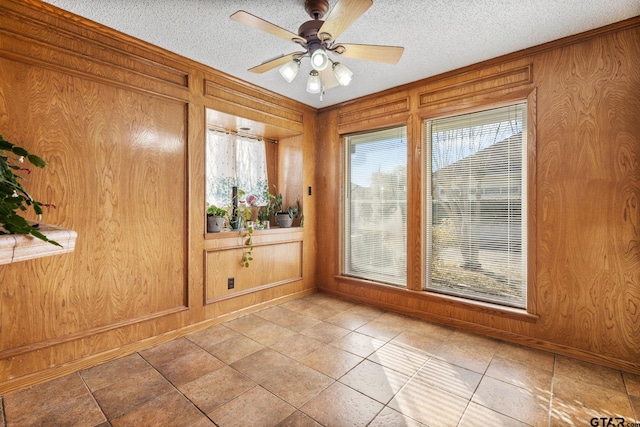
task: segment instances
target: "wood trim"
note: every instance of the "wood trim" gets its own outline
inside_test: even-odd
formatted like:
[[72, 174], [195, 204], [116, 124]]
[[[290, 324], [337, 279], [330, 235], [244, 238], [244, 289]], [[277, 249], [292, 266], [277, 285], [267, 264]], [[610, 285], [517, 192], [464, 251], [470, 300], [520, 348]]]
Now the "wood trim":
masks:
[[226, 295], [215, 298], [208, 299], [204, 300], [206, 305], [242, 296], [272, 288], [286, 284], [296, 282], [302, 280], [302, 276], [300, 276], [266, 284], [260, 286]]
[[472, 78], [460, 80], [455, 79], [451, 82], [438, 87], [437, 89], [419, 92], [419, 108], [448, 103], [458, 103], [469, 98], [471, 96], [479, 96], [497, 93], [501, 91], [511, 89], [530, 84], [533, 82], [532, 71], [532, 63], [527, 65], [501, 71], [491, 75], [481, 76], [465, 75]]
[[491, 327], [454, 318], [433, 314], [403, 306], [385, 303], [378, 300], [333, 289], [322, 289], [318, 291], [356, 302], [362, 303], [394, 312], [453, 327], [470, 332], [480, 334], [529, 347], [551, 352], [569, 357], [575, 358], [636, 374], [640, 374], [640, 362], [632, 362], [563, 345], [498, 329]]
[[473, 301], [458, 297], [435, 293], [424, 290], [418, 290], [406, 289], [377, 282], [345, 276], [337, 275], [335, 277], [338, 282], [364, 288], [373, 289], [380, 288], [385, 292], [393, 294], [405, 299], [417, 299], [427, 302], [433, 302], [450, 306], [456, 308], [460, 308], [479, 312], [493, 316], [497, 316], [535, 323], [540, 317], [522, 310], [479, 301]]
[[[302, 113], [262, 98], [260, 103], [256, 105], [254, 96], [248, 93], [247, 89], [239, 86], [235, 87], [224, 85], [219, 82], [205, 78], [204, 96], [214, 98], [219, 102], [221, 101], [228, 102], [237, 107], [239, 105], [250, 112], [272, 118], [280, 120], [289, 125], [281, 126], [286, 127], [299, 128], [303, 123], [303, 119], [304, 115]], [[226, 113], [225, 109], [217, 105], [215, 109]]]
[[76, 333], [65, 336], [42, 341], [36, 343], [14, 348], [8, 349], [0, 352], [0, 359], [4, 359], [14, 357], [25, 353], [37, 351], [47, 347], [51, 347], [65, 343], [91, 337], [126, 326], [134, 325], [188, 310], [188, 307], [182, 306], [159, 312], [133, 318], [103, 326], [89, 329]]
[[131, 354], [184, 336], [234, 319], [241, 316], [259, 311], [266, 308], [291, 300], [302, 298], [318, 291], [314, 288], [301, 291], [243, 308], [239, 310], [195, 323], [139, 341], [80, 359], [42, 371], [35, 372], [21, 377], [9, 379], [0, 383], [0, 395], [67, 375], [110, 361], [126, 356]]

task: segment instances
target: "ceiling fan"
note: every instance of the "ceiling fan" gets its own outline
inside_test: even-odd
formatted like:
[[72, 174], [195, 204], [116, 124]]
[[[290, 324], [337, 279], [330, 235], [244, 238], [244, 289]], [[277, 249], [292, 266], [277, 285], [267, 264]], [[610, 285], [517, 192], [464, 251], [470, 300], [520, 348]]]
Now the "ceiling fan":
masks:
[[329, 10], [329, 0], [306, 0], [304, 6], [306, 11], [312, 19], [302, 24], [296, 34], [242, 10], [235, 12], [230, 18], [245, 25], [261, 30], [278, 37], [295, 42], [303, 49], [268, 60], [247, 70], [256, 73], [263, 73], [278, 67], [281, 75], [290, 83], [299, 71], [302, 58], [309, 57], [312, 69], [307, 82], [307, 91], [311, 93], [322, 93], [326, 90], [339, 85], [345, 86], [350, 83], [353, 73], [344, 65], [329, 58], [329, 53], [342, 57], [394, 64], [398, 62], [404, 51], [404, 47], [361, 44], [347, 44], [335, 42], [338, 37], [373, 4], [373, 0], [339, 0], [325, 20], [321, 20]]

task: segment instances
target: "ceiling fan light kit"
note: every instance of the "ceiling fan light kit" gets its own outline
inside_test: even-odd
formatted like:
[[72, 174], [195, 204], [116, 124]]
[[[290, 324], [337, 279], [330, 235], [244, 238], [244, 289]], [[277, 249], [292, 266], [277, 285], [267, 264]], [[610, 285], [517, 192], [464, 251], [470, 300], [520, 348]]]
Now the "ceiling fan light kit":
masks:
[[[307, 92], [324, 94], [325, 90], [338, 86], [347, 86], [352, 80], [353, 72], [343, 64], [330, 58], [329, 53], [342, 57], [395, 64], [399, 61], [404, 49], [403, 47], [391, 46], [335, 43], [336, 39], [373, 4], [373, 0], [338, 0], [324, 22], [322, 19], [329, 10], [328, 0], [305, 0], [305, 10], [312, 19], [303, 23], [296, 34], [242, 10], [238, 11], [231, 15], [231, 19], [246, 25], [298, 44], [306, 51], [295, 52], [277, 57], [249, 69], [250, 72], [263, 73], [277, 67], [283, 78], [289, 83], [293, 81], [301, 66], [302, 58], [309, 57], [312, 70], [307, 81]], [[330, 65], [331, 69], [326, 71]]]
[[314, 94], [322, 92], [322, 84], [321, 79], [319, 73], [315, 70], [311, 70], [309, 77], [307, 81], [307, 87], [306, 89], [308, 93]]
[[351, 81], [353, 74], [351, 70], [344, 65], [338, 62], [334, 62], [332, 66], [335, 75], [338, 81], [341, 86], [347, 86]]
[[300, 68], [301, 62], [299, 59], [295, 59], [290, 62], [286, 63], [278, 69], [282, 77], [289, 83], [293, 81], [297, 74]]

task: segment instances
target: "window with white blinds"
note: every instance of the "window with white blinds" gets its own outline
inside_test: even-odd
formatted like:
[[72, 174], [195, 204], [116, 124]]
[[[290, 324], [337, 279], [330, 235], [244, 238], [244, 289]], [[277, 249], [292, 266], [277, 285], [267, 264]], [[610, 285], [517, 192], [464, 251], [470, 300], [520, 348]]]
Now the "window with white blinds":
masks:
[[523, 103], [469, 114], [426, 121], [426, 166], [428, 183], [426, 192], [427, 244], [425, 286], [427, 290], [520, 308], [526, 308], [526, 202], [526, 133], [527, 104]]
[[406, 127], [401, 127], [348, 136], [345, 145], [345, 161], [346, 169], [345, 178], [344, 201], [343, 274], [351, 276], [399, 286], [406, 286], [406, 185], [407, 148]]

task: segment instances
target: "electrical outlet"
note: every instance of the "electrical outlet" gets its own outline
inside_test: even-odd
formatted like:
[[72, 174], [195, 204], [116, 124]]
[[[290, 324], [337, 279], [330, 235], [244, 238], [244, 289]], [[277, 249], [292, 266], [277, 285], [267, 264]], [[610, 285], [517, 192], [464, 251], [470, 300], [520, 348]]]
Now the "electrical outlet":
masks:
[[234, 279], [233, 277], [229, 277], [228, 280], [228, 289], [234, 289]]

